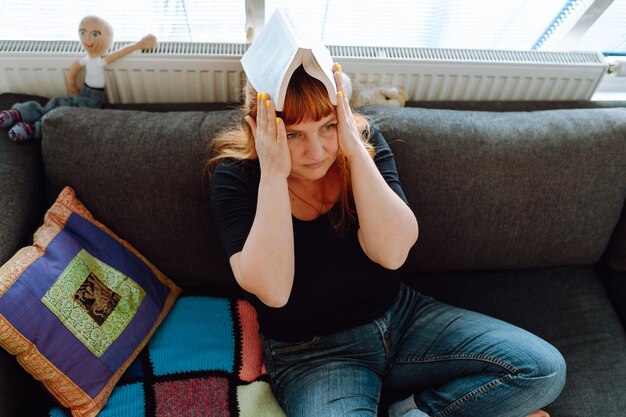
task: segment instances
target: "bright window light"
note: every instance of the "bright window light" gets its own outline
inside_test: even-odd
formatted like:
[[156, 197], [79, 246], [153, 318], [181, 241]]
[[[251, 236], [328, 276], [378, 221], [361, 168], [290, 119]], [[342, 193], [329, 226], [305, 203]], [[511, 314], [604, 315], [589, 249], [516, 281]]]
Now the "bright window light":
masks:
[[[421, 47], [528, 50], [559, 50], [559, 38], [566, 38], [570, 49], [626, 54], [626, 0], [614, 0], [591, 27], [571, 45], [572, 36], [568, 32], [588, 9], [606, 2], [598, 0], [320, 0], [247, 0], [253, 6], [265, 4], [264, 14], [267, 21], [276, 7], [289, 7], [300, 23], [327, 45]], [[75, 0], [0, 0], [3, 7], [0, 40], [78, 40], [77, 27], [81, 18], [90, 14], [100, 15], [113, 25], [116, 41], [136, 41], [147, 33], [154, 33], [161, 42], [246, 42], [246, 0]]]
[[0, 27], [0, 39], [11, 40], [78, 40], [78, 26], [81, 19], [88, 15], [96, 15], [105, 19], [114, 27], [114, 41], [136, 41], [148, 33], [154, 34], [160, 41], [183, 42], [245, 42], [245, 0], [90, 0], [0, 0], [2, 6], [2, 23]]
[[626, 53], [626, 0], [615, 0], [605, 12], [582, 37], [577, 44], [577, 49], [582, 50], [599, 50], [611, 53]]
[[357, 0], [296, 2], [288, 0], [266, 0], [266, 20], [270, 17], [276, 7], [289, 7], [297, 20], [311, 26], [325, 44], [342, 45], [424, 47], [529, 50], [568, 1], [564, 0], [396, 0]]

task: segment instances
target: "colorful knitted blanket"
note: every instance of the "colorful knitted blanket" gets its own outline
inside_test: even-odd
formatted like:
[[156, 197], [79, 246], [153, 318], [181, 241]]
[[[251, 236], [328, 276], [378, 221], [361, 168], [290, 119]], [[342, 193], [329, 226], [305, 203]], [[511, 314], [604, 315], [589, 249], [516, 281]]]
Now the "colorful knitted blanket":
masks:
[[[205, 296], [184, 296], [179, 299], [143, 350], [118, 383], [102, 412], [100, 417], [137, 417], [141, 416], [168, 417], [237, 417], [276, 417], [285, 416], [270, 390], [262, 359], [261, 343], [255, 309], [246, 301]], [[64, 409], [57, 407], [50, 411], [50, 417], [66, 417], [70, 414]]]

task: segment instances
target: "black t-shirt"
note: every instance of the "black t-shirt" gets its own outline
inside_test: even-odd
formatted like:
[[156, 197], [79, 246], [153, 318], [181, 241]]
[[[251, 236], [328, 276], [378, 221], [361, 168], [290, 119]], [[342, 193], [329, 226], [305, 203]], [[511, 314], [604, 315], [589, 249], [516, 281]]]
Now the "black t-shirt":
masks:
[[[342, 330], [365, 323], [383, 314], [392, 304], [399, 290], [400, 278], [398, 273], [384, 268], [370, 260], [361, 249], [357, 236], [358, 222], [346, 232], [340, 235], [335, 232], [326, 214], [310, 221], [302, 221], [292, 216], [294, 237], [295, 273], [291, 295], [286, 305], [280, 308], [268, 307], [252, 294], [248, 294], [248, 299], [257, 309], [261, 331], [267, 337], [289, 341], [305, 340], [314, 336]], [[242, 160], [225, 159], [215, 169], [211, 182], [211, 197], [213, 220], [228, 257], [242, 250], [254, 220], [260, 177], [259, 160]], [[379, 130], [372, 128], [371, 141], [376, 150], [375, 163], [389, 186], [406, 202], [398, 176], [392, 152]]]

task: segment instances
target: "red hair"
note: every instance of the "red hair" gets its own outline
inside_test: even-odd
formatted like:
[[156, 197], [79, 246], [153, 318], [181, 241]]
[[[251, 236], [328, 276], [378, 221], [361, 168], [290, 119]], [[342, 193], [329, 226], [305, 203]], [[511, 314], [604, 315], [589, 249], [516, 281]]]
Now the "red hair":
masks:
[[[309, 121], [317, 121], [335, 112], [335, 107], [331, 102], [326, 88], [322, 82], [312, 77], [300, 66], [293, 74], [288, 86], [283, 110], [277, 114], [287, 126]], [[255, 148], [253, 135], [249, 125], [241, 117], [241, 124], [219, 134], [209, 145], [210, 158], [207, 163], [209, 175], [221, 160], [227, 158], [232, 158], [241, 160], [258, 158]], [[350, 173], [347, 160], [340, 150], [335, 163], [341, 185], [340, 204], [338, 213], [329, 213], [332, 224], [338, 232], [344, 231], [356, 218], [356, 211], [352, 195]], [[248, 115], [255, 119], [257, 114], [257, 92], [248, 82], [244, 91], [244, 102], [242, 110], [244, 116]], [[366, 119], [357, 114], [353, 115], [357, 127], [362, 133], [362, 140], [371, 156], [374, 157], [374, 148], [369, 142], [369, 124]]]

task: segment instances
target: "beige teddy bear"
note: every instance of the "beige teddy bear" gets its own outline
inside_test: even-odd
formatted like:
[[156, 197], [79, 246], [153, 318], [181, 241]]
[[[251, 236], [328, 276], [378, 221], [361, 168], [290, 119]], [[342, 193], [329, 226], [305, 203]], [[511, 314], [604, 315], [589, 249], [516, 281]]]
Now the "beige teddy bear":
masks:
[[374, 84], [367, 85], [354, 80], [344, 74], [344, 82], [348, 95], [350, 104], [352, 108], [357, 108], [363, 106], [374, 105], [396, 107], [404, 107], [408, 97], [407, 93], [403, 88], [389, 87], [385, 87]]

